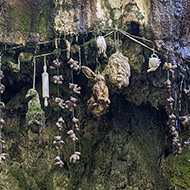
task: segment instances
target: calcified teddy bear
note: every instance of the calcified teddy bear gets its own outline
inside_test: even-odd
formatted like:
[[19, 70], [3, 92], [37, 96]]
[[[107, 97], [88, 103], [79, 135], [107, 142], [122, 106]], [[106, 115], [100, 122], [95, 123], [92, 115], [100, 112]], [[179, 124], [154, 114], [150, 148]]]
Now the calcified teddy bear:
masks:
[[128, 58], [124, 56], [121, 52], [117, 51], [117, 52], [111, 55], [109, 59], [108, 64], [104, 70], [102, 74], [104, 75], [108, 75], [108, 77], [110, 81], [112, 84], [120, 89], [129, 85], [129, 78], [131, 75], [130, 66], [128, 62]]
[[96, 75], [92, 70], [85, 66], [82, 66], [82, 70], [84, 74], [85, 74], [87, 78], [92, 79], [96, 82], [95, 83], [93, 87], [93, 92], [91, 97], [89, 101], [89, 108], [92, 112], [94, 116], [100, 117], [102, 115], [106, 113], [109, 107], [110, 102], [109, 97], [109, 90], [105, 82], [105, 79], [103, 75], [101, 74]]

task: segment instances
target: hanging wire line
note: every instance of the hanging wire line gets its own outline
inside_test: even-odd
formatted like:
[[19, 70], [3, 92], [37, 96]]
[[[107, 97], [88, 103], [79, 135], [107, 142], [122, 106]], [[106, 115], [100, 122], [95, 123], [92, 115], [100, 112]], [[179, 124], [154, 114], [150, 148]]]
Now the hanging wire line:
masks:
[[[152, 48], [145, 44], [137, 40], [133, 37], [129, 35], [125, 32], [119, 29], [120, 32], [124, 35], [130, 39], [143, 46], [147, 48], [147, 49], [151, 49], [150, 50], [155, 52], [158, 53], [158, 51], [155, 51], [154, 48]], [[153, 42], [152, 41], [152, 43], [153, 43]]]
[[80, 68], [77, 74], [80, 74], [81, 69], [82, 65], [81, 56], [81, 50], [80, 45], [78, 50], [79, 56], [79, 66]]
[[[3, 53], [0, 53], [0, 71], [2, 67], [2, 59]], [[0, 103], [1, 101], [1, 93], [0, 95]], [[1, 109], [0, 111], [0, 118], [1, 116]], [[0, 86], [1, 84], [1, 78], [0, 80]], [[1, 138], [1, 134], [0, 136]]]
[[146, 38], [133, 35], [125, 31], [122, 32], [124, 32], [128, 35], [134, 38], [144, 40], [142, 41], [146, 41], [152, 44], [153, 48], [155, 49], [154, 45], [156, 45], [150, 40], [146, 39]]
[[117, 50], [117, 46], [116, 42], [117, 38], [117, 31], [114, 31], [114, 47], [116, 52]]
[[117, 45], [117, 52], [119, 48], [120, 35], [119, 31], [117, 34], [117, 41], [116, 39]]
[[47, 66], [46, 57], [45, 55], [44, 58], [44, 66]]
[[[71, 83], [75, 82], [74, 81], [73, 70], [71, 70]], [[76, 151], [76, 142], [74, 140], [73, 145], [74, 154]], [[72, 118], [74, 118], [74, 109], [72, 112]], [[72, 129], [74, 132], [74, 125], [72, 125]], [[74, 92], [73, 93], [74, 95]]]
[[183, 89], [184, 77], [186, 76], [182, 75], [182, 78], [180, 83], [179, 94], [179, 113], [181, 110], [181, 105], [182, 91], [183, 90], [182, 87]]
[[33, 71], [33, 89], [35, 89], [36, 75], [36, 58], [34, 56], [33, 61], [33, 68], [34, 66]]
[[[2, 62], [1, 64], [3, 53], [0, 53], [0, 69], [1, 71]], [[1, 142], [0, 143], [0, 156], [2, 153], [2, 145], [3, 147], [2, 143], [3, 142]], [[1, 127], [0, 129], [0, 141], [1, 141], [2, 141], [2, 136]], [[0, 95], [0, 102], [1, 100], [1, 93]], [[0, 111], [0, 118], [1, 116], [1, 109]], [[0, 85], [1, 83], [1, 78], [0, 80]]]
[[[110, 35], [116, 31], [118, 31], [133, 41], [148, 49], [152, 51], [155, 49], [155, 43], [154, 45], [153, 41], [146, 39], [146, 38], [133, 35], [127, 32], [117, 28], [116, 26], [115, 28], [103, 29], [100, 30], [104, 30], [108, 31], [110, 30], [112, 31], [107, 34], [103, 36], [106, 37]], [[171, 53], [175, 53], [175, 57], [176, 56], [180, 58], [185, 61], [190, 61], [189, 59], [181, 57], [180, 53], [178, 53], [172, 50], [170, 50], [164, 47], [162, 47], [162, 51], [155, 51], [155, 53], [160, 53], [158, 54], [166, 55], [166, 51]], [[49, 43], [55, 42], [57, 40], [62, 40], [66, 39], [65, 35], [63, 38], [57, 38], [57, 37], [51, 40], [47, 41], [39, 42], [34, 45], [36, 46]], [[1, 51], [12, 50], [21, 48], [26, 47], [31, 47], [29, 46], [19, 45], [14, 47], [8, 48], [6, 48], [7, 44], [5, 44], [5, 48], [0, 50]], [[78, 46], [82, 47], [88, 45], [90, 43], [91, 43], [96, 40], [94, 39], [95, 40], [92, 39], [84, 43]], [[152, 48], [138, 40], [136, 39], [140, 39], [147, 42], [151, 43], [153, 46], [153, 48]], [[54, 54], [54, 52], [52, 52], [48, 53], [34, 56], [35, 57], [41, 57], [46, 55], [47, 56]], [[65, 49], [61, 51], [67, 51], [67, 49]], [[94, 30], [90, 31], [93, 32], [93, 31]]]

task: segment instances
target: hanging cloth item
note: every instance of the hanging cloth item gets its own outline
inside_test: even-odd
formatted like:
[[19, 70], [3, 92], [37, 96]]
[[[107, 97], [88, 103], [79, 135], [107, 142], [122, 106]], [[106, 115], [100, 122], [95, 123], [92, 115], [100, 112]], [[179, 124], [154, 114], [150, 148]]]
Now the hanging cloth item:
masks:
[[44, 99], [44, 106], [47, 107], [48, 105], [48, 100], [47, 100], [49, 97], [49, 73], [48, 75], [47, 70], [46, 57], [44, 57], [44, 64], [43, 68], [44, 72], [42, 74], [42, 95]]

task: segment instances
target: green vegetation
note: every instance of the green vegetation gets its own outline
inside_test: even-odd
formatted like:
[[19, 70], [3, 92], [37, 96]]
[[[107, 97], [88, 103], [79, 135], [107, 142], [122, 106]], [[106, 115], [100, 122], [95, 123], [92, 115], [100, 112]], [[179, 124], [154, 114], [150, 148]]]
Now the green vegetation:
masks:
[[190, 188], [190, 162], [187, 160], [190, 160], [190, 152], [188, 152], [181, 155], [175, 156], [170, 156], [164, 161], [163, 166], [163, 171], [165, 176], [171, 184], [171, 185], [175, 187], [176, 186], [178, 190], [189, 190]]

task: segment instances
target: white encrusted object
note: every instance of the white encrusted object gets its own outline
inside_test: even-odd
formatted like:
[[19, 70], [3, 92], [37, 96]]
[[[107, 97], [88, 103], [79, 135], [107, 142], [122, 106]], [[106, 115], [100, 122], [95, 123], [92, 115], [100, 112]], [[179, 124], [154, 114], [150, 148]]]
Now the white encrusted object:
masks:
[[107, 46], [106, 41], [104, 37], [99, 35], [97, 38], [96, 42], [98, 49], [98, 53], [99, 55], [102, 54], [105, 56], [103, 57], [107, 57], [106, 52]]
[[111, 55], [109, 59], [108, 64], [104, 70], [102, 74], [104, 75], [108, 75], [108, 77], [110, 81], [112, 84], [120, 89], [129, 85], [129, 77], [131, 76], [131, 72], [129, 63], [128, 62], [128, 58], [121, 53], [122, 52], [117, 51], [117, 52]]
[[161, 62], [157, 55], [154, 53], [153, 53], [149, 59], [149, 63], [147, 72], [155, 71], [159, 66]]
[[80, 160], [80, 157], [81, 153], [77, 151], [72, 155], [70, 157], [70, 162], [75, 163], [76, 163], [77, 160]]
[[64, 165], [64, 164], [60, 157], [61, 156], [56, 156], [54, 160], [55, 161], [55, 165], [58, 165], [61, 169]]
[[44, 99], [44, 105], [45, 107], [48, 106], [48, 100], [47, 100], [49, 97], [49, 74], [47, 72], [47, 67], [45, 64], [43, 68], [44, 70], [44, 72], [42, 74], [42, 96]]

